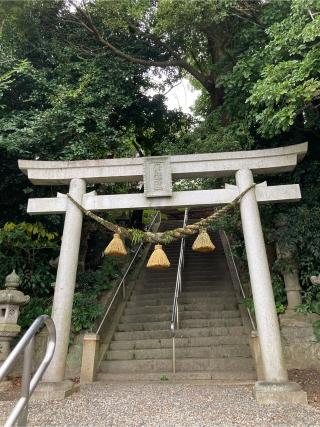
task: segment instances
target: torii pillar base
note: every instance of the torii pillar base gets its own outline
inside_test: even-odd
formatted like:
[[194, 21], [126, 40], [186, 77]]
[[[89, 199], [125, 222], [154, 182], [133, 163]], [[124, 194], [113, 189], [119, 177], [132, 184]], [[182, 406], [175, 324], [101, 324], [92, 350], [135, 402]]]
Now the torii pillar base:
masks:
[[32, 395], [31, 400], [45, 400], [49, 401], [54, 400], [62, 400], [68, 397], [74, 393], [80, 390], [80, 384], [77, 384], [70, 380], [65, 380], [60, 382], [41, 382], [37, 387]]
[[294, 382], [275, 383], [271, 382], [258, 381], [255, 384], [253, 392], [255, 398], [258, 403], [263, 404], [308, 404], [307, 397], [307, 393], [303, 391], [300, 385]]

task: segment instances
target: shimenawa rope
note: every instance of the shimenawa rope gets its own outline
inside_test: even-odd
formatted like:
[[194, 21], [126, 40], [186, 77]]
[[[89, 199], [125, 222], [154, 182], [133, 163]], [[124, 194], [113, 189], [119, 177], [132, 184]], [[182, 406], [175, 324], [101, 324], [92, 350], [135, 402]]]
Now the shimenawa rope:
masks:
[[145, 231], [121, 227], [109, 221], [102, 218], [90, 211], [86, 209], [80, 204], [67, 192], [67, 196], [72, 203], [76, 206], [87, 216], [99, 223], [108, 230], [133, 240], [166, 244], [184, 237], [195, 234], [209, 225], [216, 219], [225, 213], [233, 209], [247, 192], [251, 190], [256, 184], [253, 184], [243, 191], [231, 202], [207, 217], [193, 224], [186, 225], [185, 227], [167, 231], [154, 233], [150, 231]]

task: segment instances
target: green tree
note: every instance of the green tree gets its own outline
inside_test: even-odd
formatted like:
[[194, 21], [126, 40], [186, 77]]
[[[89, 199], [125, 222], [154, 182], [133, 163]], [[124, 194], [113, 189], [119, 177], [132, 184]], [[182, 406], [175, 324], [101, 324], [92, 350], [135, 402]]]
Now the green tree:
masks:
[[[1, 288], [5, 277], [14, 266], [22, 278], [22, 288], [34, 298], [32, 304], [23, 308], [22, 325], [26, 326], [39, 314], [50, 309], [55, 271], [49, 265], [48, 260], [57, 255], [58, 238], [54, 243], [41, 234], [44, 229], [61, 231], [62, 222], [59, 216], [42, 217], [43, 225], [38, 234], [32, 232], [41, 226], [31, 222], [26, 213], [27, 198], [54, 195], [65, 188], [34, 187], [18, 168], [17, 159], [67, 160], [124, 157], [148, 154], [157, 154], [160, 141], [168, 140], [173, 143], [189, 125], [189, 120], [181, 113], [167, 110], [163, 96], [150, 96], [147, 91], [153, 87], [150, 77], [142, 66], [125, 62], [102, 49], [97, 49], [95, 40], [89, 38], [85, 29], [74, 25], [74, 12], [64, 0], [29, 0], [5, 1], [0, 3], [0, 228]], [[108, 273], [108, 268], [115, 271], [110, 260], [106, 260], [101, 269], [100, 248], [95, 240], [89, 251], [97, 260], [86, 272], [86, 286], [82, 282], [84, 278], [79, 276], [73, 319], [73, 328], [77, 330], [88, 326], [101, 311], [95, 304], [100, 293], [109, 286], [113, 275]], [[114, 42], [141, 54], [147, 47], [114, 31], [110, 36]], [[118, 192], [124, 190], [124, 184], [111, 187], [97, 186], [98, 191]], [[89, 241], [90, 228], [83, 240]], [[86, 248], [80, 252], [84, 261]], [[97, 16], [102, 28], [106, 24]], [[89, 275], [92, 280], [87, 284]]]
[[[75, 18], [88, 32], [96, 44], [126, 62], [143, 66], [147, 69], [153, 68], [165, 70], [168, 81], [172, 82], [187, 74], [196, 87], [202, 89], [202, 94], [195, 105], [195, 111], [202, 119], [189, 134], [172, 144], [165, 141], [161, 144], [161, 152], [174, 153], [207, 152], [272, 147], [309, 141], [309, 154], [288, 179], [302, 185], [303, 202], [297, 206], [281, 205], [262, 208], [264, 226], [270, 231], [270, 235], [275, 235], [274, 219], [280, 214], [288, 218], [289, 229], [280, 237], [297, 246], [297, 257], [301, 270], [301, 280], [310, 303], [308, 307], [312, 310], [312, 302], [316, 295], [316, 289], [310, 288], [309, 275], [320, 272], [318, 248], [320, 235], [317, 218], [320, 204], [319, 159], [320, 67], [320, 0], [259, 1], [237, 0], [210, 0], [206, 1], [162, 0], [152, 3], [141, 0], [128, 0], [120, 2], [106, 2], [98, 0], [86, 4], [84, 8], [76, 7]], [[139, 54], [122, 47], [108, 36], [113, 29], [150, 48]], [[270, 184], [283, 182], [284, 176], [267, 177]], [[283, 298], [283, 292], [279, 290], [280, 276], [276, 275], [277, 294]], [[97, 13], [103, 21], [106, 27], [102, 29], [96, 18]], [[156, 47], [158, 54], [153, 57]]]
[[[55, 160], [90, 159], [120, 157], [157, 153], [157, 144], [166, 138], [172, 141], [181, 134], [181, 123], [188, 127], [188, 122], [181, 113], [167, 110], [162, 96], [147, 96], [147, 90], [153, 87], [143, 67], [123, 61], [110, 53], [96, 48], [96, 42], [87, 36], [86, 30], [70, 22], [73, 14], [63, 1], [57, 0], [53, 2], [28, 0], [24, 1], [3, 1], [0, 7], [0, 21], [2, 25], [0, 55], [0, 94], [1, 100], [0, 133], [1, 179], [0, 190], [4, 195], [12, 181], [15, 185], [14, 191], [17, 196], [13, 202], [7, 204], [6, 197], [0, 197], [3, 204], [3, 221], [20, 215], [20, 208], [25, 208], [26, 193], [43, 191], [31, 187], [17, 169], [17, 158]], [[140, 52], [145, 47], [127, 38], [113, 34], [117, 42]]]

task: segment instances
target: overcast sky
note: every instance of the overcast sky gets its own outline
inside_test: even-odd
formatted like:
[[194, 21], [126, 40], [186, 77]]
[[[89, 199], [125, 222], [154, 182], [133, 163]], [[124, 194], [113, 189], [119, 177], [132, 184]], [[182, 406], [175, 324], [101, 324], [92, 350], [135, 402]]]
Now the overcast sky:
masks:
[[195, 90], [191, 85], [187, 79], [182, 79], [180, 83], [176, 86], [171, 89], [166, 95], [167, 100], [166, 103], [169, 109], [180, 109], [184, 112], [191, 113], [190, 107], [192, 107], [195, 101], [199, 95], [200, 91]]
[[[192, 113], [191, 109], [194, 105], [195, 101], [200, 94], [200, 91], [194, 89], [190, 83], [186, 78], [183, 78], [177, 85], [171, 88], [167, 86], [165, 91], [166, 103], [169, 109], [179, 109], [186, 113]], [[163, 83], [165, 78], [165, 73], [162, 78], [158, 73], [156, 77], [154, 74], [150, 73], [149, 77], [157, 83]], [[157, 93], [164, 93], [153, 89], [146, 92], [151, 96]]]

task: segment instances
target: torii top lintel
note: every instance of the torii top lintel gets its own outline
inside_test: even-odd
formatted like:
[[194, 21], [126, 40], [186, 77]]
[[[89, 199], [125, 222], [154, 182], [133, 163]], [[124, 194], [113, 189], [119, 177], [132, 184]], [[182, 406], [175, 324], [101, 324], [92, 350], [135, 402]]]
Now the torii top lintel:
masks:
[[[251, 169], [254, 174], [271, 174], [290, 171], [294, 169], [298, 161], [302, 160], [308, 149], [308, 143], [303, 143], [290, 146], [260, 150], [214, 153], [183, 155], [170, 156], [172, 178], [187, 178], [211, 176], [230, 176], [240, 169]], [[142, 181], [144, 173], [144, 158], [121, 158], [119, 159], [85, 160], [77, 161], [48, 161], [18, 160], [19, 167], [28, 177], [33, 184], [42, 185], [54, 185], [69, 184], [72, 178], [83, 178], [89, 183]]]

